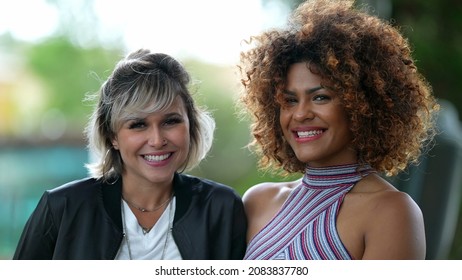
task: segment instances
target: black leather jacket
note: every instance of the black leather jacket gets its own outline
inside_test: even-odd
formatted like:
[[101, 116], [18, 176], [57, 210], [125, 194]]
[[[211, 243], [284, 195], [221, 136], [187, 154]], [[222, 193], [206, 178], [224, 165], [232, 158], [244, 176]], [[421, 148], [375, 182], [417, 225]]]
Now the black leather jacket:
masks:
[[[13, 259], [75, 259], [79, 260], [114, 259], [118, 251], [123, 238], [121, 214], [121, 179], [112, 185], [91, 178], [87, 178], [69, 183], [44, 193], [36, 208], [27, 222], [18, 244]], [[204, 259], [242, 259], [245, 253], [246, 245], [245, 239], [247, 226], [247, 222], [241, 199], [237, 193], [230, 187], [208, 180], [182, 174], [175, 174], [174, 181], [174, 188], [176, 199], [176, 208], [172, 232], [175, 241], [183, 259], [199, 260]]]

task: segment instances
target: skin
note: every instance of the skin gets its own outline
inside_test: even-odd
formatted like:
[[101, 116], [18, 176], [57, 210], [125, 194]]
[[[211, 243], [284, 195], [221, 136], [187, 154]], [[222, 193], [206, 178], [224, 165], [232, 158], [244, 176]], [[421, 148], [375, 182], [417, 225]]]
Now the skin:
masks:
[[[172, 185], [174, 174], [186, 160], [188, 155], [190, 138], [189, 131], [189, 121], [185, 107], [181, 99], [177, 98], [172, 106], [161, 112], [155, 112], [148, 115], [141, 115], [137, 118], [125, 121], [117, 133], [112, 143], [115, 149], [119, 150], [124, 164], [124, 170], [122, 175], [123, 185], [122, 191], [124, 199], [137, 206], [152, 209], [169, 199], [172, 194]], [[131, 206], [133, 212], [142, 226], [148, 228], [152, 227], [160, 217], [166, 205], [155, 212], [142, 212]]]
[[[346, 196], [337, 216], [337, 228], [340, 238], [353, 259], [425, 259], [425, 242], [423, 218], [419, 207], [406, 193], [400, 192], [377, 174], [372, 173], [359, 181]], [[356, 153], [350, 144], [351, 135], [346, 115], [336, 94], [326, 89], [320, 87], [320, 77], [310, 72], [306, 63], [295, 63], [289, 68], [287, 76], [287, 86], [284, 92], [284, 103], [280, 111], [280, 123], [285, 138], [291, 146], [298, 159], [314, 167], [323, 167], [357, 162]], [[249, 223], [248, 242], [276, 215], [291, 192], [302, 180], [297, 180], [292, 182], [272, 183], [264, 183], [253, 186], [244, 194], [243, 199]], [[310, 137], [300, 138], [297, 133], [301, 131], [314, 131]]]

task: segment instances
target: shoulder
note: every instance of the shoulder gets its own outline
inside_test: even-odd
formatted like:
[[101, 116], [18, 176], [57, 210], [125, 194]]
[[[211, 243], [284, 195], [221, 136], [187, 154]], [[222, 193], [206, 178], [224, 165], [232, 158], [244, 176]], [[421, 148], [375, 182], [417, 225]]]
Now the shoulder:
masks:
[[57, 197], [73, 195], [80, 194], [84, 194], [88, 192], [93, 192], [97, 190], [97, 187], [102, 185], [100, 181], [96, 179], [92, 178], [85, 178], [69, 182], [57, 187], [46, 191], [47, 195], [51, 197]]
[[78, 205], [84, 201], [87, 202], [92, 201], [99, 201], [102, 197], [102, 187], [104, 184], [99, 180], [92, 178], [85, 178], [69, 182], [62, 185], [44, 192], [41, 199], [41, 202], [46, 204], [53, 208], [61, 208], [70, 203]]
[[282, 206], [293, 189], [299, 184], [301, 179], [288, 182], [267, 182], [258, 184], [251, 187], [244, 193], [243, 200], [244, 208], [249, 222], [248, 225], [247, 240], [250, 241], [263, 227], [267, 225], [270, 220], [275, 216]]
[[394, 215], [401, 213], [415, 212], [420, 213], [420, 209], [413, 199], [406, 193], [398, 190], [392, 185], [384, 179], [377, 175], [373, 175], [365, 178], [358, 183], [358, 185], [353, 192], [359, 192], [365, 194], [369, 199], [366, 201], [369, 207], [378, 215]]
[[376, 259], [380, 258], [387, 259], [424, 259], [426, 248], [424, 220], [420, 208], [408, 194], [398, 191], [389, 191], [383, 193], [376, 198], [377, 214], [375, 217], [371, 217], [369, 227], [366, 233], [366, 240], [370, 241], [366, 247], [364, 257], [370, 259]]
[[245, 192], [243, 196], [243, 200], [244, 206], [248, 215], [252, 217], [272, 216], [279, 210], [282, 205], [286, 200], [292, 190], [300, 183], [301, 179], [293, 181], [287, 182], [268, 182], [260, 183], [251, 187]]
[[375, 217], [377, 220], [388, 221], [388, 223], [393, 223], [397, 226], [401, 224], [414, 223], [417, 221], [423, 221], [423, 216], [420, 208], [417, 204], [407, 193], [395, 190], [397, 191], [387, 191], [381, 192], [375, 195], [371, 201], [370, 209], [375, 209], [376, 214]]
[[[59, 219], [65, 211], [72, 212], [76, 209], [80, 209], [81, 205], [85, 202], [98, 200], [102, 195], [99, 195], [101, 188], [100, 189], [101, 184], [98, 180], [91, 178], [85, 178], [65, 183], [65, 184], [45, 191], [39, 201], [35, 211], [36, 215], [41, 215], [44, 213], [52, 213], [52, 215], [55, 219]], [[55, 221], [56, 225], [60, 223]]]
[[[417, 204], [407, 193], [399, 191], [385, 180], [376, 175], [367, 177], [359, 183], [359, 190], [368, 188], [369, 191], [359, 192], [357, 201], [360, 206], [364, 215], [363, 226], [366, 242], [366, 246], [363, 257], [370, 259], [419, 259], [425, 257], [425, 233], [423, 216], [421, 210]], [[362, 195], [363, 199], [359, 199]]]
[[251, 204], [259, 201], [263, 201], [267, 202], [272, 201], [276, 201], [280, 200], [285, 201], [290, 191], [300, 183], [300, 179], [295, 181], [285, 182], [265, 182], [257, 184], [251, 187], [245, 192], [243, 196], [243, 200], [245, 204]]

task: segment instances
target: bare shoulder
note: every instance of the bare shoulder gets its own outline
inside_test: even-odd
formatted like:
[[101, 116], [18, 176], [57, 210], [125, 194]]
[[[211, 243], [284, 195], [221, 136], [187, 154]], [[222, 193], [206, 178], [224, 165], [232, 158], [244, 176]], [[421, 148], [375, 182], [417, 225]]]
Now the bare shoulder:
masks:
[[267, 203], [271, 202], [275, 202], [281, 200], [285, 201], [285, 200], [292, 189], [300, 183], [300, 180], [294, 180], [296, 181], [284, 182], [268, 182], [260, 183], [251, 187], [245, 192], [243, 196], [243, 200], [245, 205], [250, 205], [261, 202]]
[[359, 182], [355, 192], [364, 198], [360, 201], [365, 214], [363, 221], [364, 228], [364, 237], [366, 241], [363, 258], [376, 259], [420, 259], [425, 257], [425, 232], [422, 212], [416, 202], [406, 193], [398, 190], [385, 180], [376, 174], [365, 178]]
[[263, 228], [278, 212], [292, 190], [300, 183], [301, 179], [293, 181], [287, 182], [267, 182], [258, 184], [253, 186], [246, 191], [243, 196], [243, 201], [249, 224], [248, 229], [248, 241]]
[[381, 215], [385, 216], [390, 215], [395, 215], [399, 213], [403, 214], [416, 211], [421, 214], [420, 208], [418, 206], [415, 202], [407, 193], [400, 191], [384, 179], [377, 175], [373, 175], [365, 178], [358, 183], [358, 186], [355, 187], [354, 192], [363, 193], [368, 199], [364, 201], [370, 209], [373, 210], [376, 216]]

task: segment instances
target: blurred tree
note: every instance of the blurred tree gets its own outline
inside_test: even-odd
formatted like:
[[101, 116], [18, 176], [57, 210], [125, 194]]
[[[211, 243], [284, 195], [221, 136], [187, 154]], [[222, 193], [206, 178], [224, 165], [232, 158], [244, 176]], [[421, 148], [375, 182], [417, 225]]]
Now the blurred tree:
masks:
[[77, 1], [59, 0], [45, 0], [49, 3], [56, 7], [59, 12], [59, 23], [55, 35], [59, 37], [65, 37], [74, 45], [85, 48], [117, 48], [121, 46], [122, 38], [122, 34], [119, 32], [102, 32], [102, 24], [96, 13], [94, 0], [81, 0]]
[[119, 59], [121, 55], [121, 50], [117, 49], [112, 50], [101, 48], [81, 48], [73, 44], [65, 37], [58, 37], [48, 39], [29, 48], [26, 55], [29, 66], [42, 80], [46, 82], [48, 103], [47, 107], [59, 110], [63, 112], [68, 121], [78, 125], [73, 127], [81, 131], [82, 126], [87, 120], [88, 115], [91, 111], [91, 107], [82, 105], [86, 93], [93, 93], [97, 91], [114, 66], [115, 61]]
[[[81, 132], [92, 108], [83, 103], [86, 94], [96, 92], [108, 73], [120, 58], [124, 47], [120, 32], [99, 32], [101, 25], [94, 8], [95, 0], [70, 1], [64, 0], [45, 0], [57, 8], [59, 19], [59, 23], [53, 34], [36, 42], [23, 42], [17, 41], [7, 34], [0, 37], [2, 47], [8, 55], [16, 57], [21, 63], [20, 69], [14, 69], [22, 81], [10, 89], [5, 102], [15, 102], [20, 104], [13, 104], [10, 115], [17, 114], [18, 118], [13, 118], [15, 125], [5, 126], [13, 137], [31, 138], [33, 134], [35, 140], [58, 140], [63, 136], [68, 139], [77, 137], [82, 141]], [[13, 129], [9, 127], [22, 127], [22, 129]]]
[[[446, 99], [454, 104], [460, 113], [462, 110], [462, 96], [459, 92], [462, 87], [462, 80], [460, 76], [462, 72], [462, 1], [456, 0], [429, 0], [425, 1], [411, 0], [392, 0], [393, 9], [392, 16], [399, 25], [403, 26], [402, 31], [409, 39], [414, 48], [414, 56], [420, 69], [432, 85], [436, 96], [442, 99]], [[462, 114], [459, 113], [459, 118], [462, 118]]]

